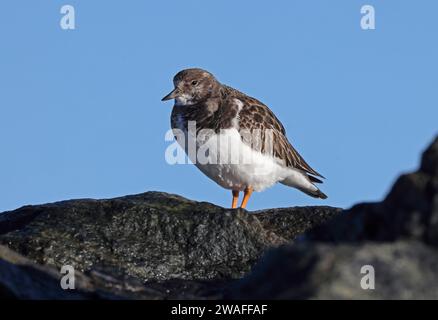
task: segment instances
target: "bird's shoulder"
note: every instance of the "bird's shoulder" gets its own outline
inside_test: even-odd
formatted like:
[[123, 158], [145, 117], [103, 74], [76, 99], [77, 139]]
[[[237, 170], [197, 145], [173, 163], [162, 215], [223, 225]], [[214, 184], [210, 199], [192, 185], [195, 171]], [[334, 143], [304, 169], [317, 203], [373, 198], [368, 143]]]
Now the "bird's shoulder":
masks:
[[284, 127], [280, 121], [270, 109], [269, 107], [257, 99], [229, 86], [224, 86], [225, 90], [225, 94], [223, 98], [227, 107], [230, 108], [238, 108], [239, 127], [242, 129], [262, 129], [267, 128], [276, 130], [285, 135], [286, 132]]

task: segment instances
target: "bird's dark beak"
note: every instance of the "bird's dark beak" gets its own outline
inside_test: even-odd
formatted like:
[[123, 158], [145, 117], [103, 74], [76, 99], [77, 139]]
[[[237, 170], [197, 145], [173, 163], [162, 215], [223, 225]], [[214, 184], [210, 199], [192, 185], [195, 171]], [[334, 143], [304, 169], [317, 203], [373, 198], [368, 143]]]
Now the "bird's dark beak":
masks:
[[163, 101], [164, 101], [177, 98], [178, 97], [180, 93], [178, 89], [179, 88], [176, 88], [167, 95], [160, 100]]

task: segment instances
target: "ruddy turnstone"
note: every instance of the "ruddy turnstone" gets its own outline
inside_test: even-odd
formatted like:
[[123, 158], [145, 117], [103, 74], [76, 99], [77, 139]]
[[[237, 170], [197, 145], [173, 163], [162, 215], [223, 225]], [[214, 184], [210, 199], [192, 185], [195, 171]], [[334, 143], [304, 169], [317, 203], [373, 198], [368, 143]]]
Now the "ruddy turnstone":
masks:
[[[262, 191], [278, 182], [297, 189], [315, 198], [327, 199], [327, 196], [316, 187], [314, 183], [323, 183], [319, 178], [325, 178], [309, 166], [287, 139], [285, 128], [270, 109], [258, 100], [219, 82], [210, 72], [201, 69], [193, 68], [180, 71], [173, 77], [174, 90], [164, 97], [162, 101], [174, 99], [175, 103], [171, 115], [171, 127], [178, 142], [186, 152], [193, 163], [205, 174], [221, 186], [232, 191], [232, 208], [236, 208], [240, 190], [245, 193], [240, 207], [245, 208], [253, 191]], [[191, 153], [189, 139], [195, 139], [193, 153]], [[178, 136], [182, 131], [184, 138]]]

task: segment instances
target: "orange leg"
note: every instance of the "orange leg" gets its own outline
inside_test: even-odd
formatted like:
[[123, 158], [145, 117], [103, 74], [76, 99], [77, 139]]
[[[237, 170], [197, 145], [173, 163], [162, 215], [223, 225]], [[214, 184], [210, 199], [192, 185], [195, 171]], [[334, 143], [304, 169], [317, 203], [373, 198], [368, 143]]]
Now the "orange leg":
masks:
[[253, 191], [253, 188], [251, 187], [247, 187], [244, 191], [244, 197], [241, 204], [241, 208], [246, 208], [246, 206], [251, 195]]
[[232, 202], [232, 208], [237, 208], [238, 199], [239, 195], [239, 191], [233, 190], [232, 193], [233, 197]]

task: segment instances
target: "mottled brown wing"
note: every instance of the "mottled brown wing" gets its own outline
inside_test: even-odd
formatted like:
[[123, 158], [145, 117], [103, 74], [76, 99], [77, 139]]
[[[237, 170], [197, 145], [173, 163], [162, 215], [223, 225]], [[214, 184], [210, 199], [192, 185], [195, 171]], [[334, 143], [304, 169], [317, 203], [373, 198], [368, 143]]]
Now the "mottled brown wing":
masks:
[[[249, 98], [243, 99], [244, 105], [239, 114], [239, 124], [241, 132], [247, 132], [256, 129], [260, 129], [263, 131], [266, 129], [271, 129], [272, 137], [272, 146], [267, 150], [263, 143], [259, 150], [264, 153], [272, 151], [274, 156], [284, 162], [286, 166], [295, 168], [303, 171], [309, 174], [324, 178], [323, 176], [310, 167], [298, 152], [294, 148], [287, 139], [285, 130], [282, 124], [268, 107], [255, 99], [247, 97]], [[243, 141], [247, 142], [245, 137], [241, 136]], [[261, 141], [265, 141], [263, 135]]]

